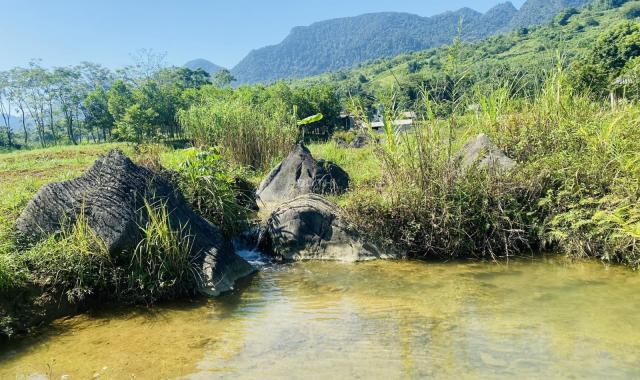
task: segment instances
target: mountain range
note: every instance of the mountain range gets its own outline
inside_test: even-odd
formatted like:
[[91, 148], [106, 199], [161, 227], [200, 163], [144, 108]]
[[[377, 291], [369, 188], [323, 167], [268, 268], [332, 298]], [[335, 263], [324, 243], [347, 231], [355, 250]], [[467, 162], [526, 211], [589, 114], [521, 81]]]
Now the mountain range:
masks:
[[[281, 43], [252, 51], [230, 71], [242, 83], [268, 82], [285, 78], [300, 78], [351, 67], [366, 61], [427, 49], [449, 43], [458, 35], [460, 26], [464, 40], [481, 39], [494, 34], [550, 21], [561, 9], [584, 6], [590, 0], [527, 0], [519, 10], [510, 2], [498, 4], [483, 14], [469, 8], [464, 8], [429, 17], [424, 17], [408, 13], [386, 12], [365, 14], [360, 16], [340, 18], [317, 22], [308, 26], [294, 27], [290, 33]], [[195, 60], [188, 63], [192, 68], [199, 67], [211, 72], [207, 67], [220, 68], [207, 60]]]

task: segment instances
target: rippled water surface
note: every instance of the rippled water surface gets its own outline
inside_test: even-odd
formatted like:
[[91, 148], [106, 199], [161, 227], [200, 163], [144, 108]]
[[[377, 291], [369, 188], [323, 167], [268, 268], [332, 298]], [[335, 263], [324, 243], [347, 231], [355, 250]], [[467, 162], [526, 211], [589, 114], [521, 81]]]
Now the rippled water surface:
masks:
[[13, 344], [0, 350], [0, 378], [138, 378], [303, 378], [307, 379], [374, 378], [390, 379], [403, 378], [640, 378], [640, 275], [629, 270], [592, 263], [569, 264], [559, 261], [538, 260], [503, 264], [436, 264], [416, 262], [377, 262], [360, 264], [304, 263], [265, 268], [235, 293], [215, 300], [166, 305], [152, 309], [129, 309], [82, 316], [57, 322], [43, 334]]

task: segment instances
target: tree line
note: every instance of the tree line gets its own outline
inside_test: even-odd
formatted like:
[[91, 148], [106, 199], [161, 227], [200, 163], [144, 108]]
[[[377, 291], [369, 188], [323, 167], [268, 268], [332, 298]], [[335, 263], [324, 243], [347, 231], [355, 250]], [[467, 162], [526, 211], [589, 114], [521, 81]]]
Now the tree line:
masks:
[[176, 137], [179, 128], [175, 120], [175, 113], [184, 103], [181, 96], [185, 89], [197, 87], [210, 83], [209, 74], [201, 70], [174, 67], [153, 69], [152, 64], [136, 65], [114, 72], [100, 65], [87, 62], [67, 67], [45, 68], [34, 60], [26, 67], [18, 67], [0, 73], [0, 112], [2, 119], [1, 145], [12, 147], [35, 144], [42, 146], [116, 140], [130, 141], [159, 136]]
[[184, 133], [178, 115], [196, 105], [201, 106], [202, 94], [216, 94], [215, 99], [226, 103], [231, 98], [243, 100], [237, 104], [244, 106], [245, 112], [272, 115], [275, 109], [293, 119], [306, 117], [316, 113], [324, 113], [324, 123], [335, 124], [341, 108], [335, 90], [327, 84], [295, 89], [282, 82], [266, 85], [243, 86], [234, 90], [231, 86], [235, 79], [228, 70], [221, 70], [212, 77], [201, 69], [164, 66], [161, 56], [147, 52], [136, 64], [114, 71], [97, 64], [85, 62], [75, 66], [46, 68], [35, 60], [26, 67], [18, 67], [0, 73], [0, 112], [2, 119], [0, 126], [0, 147], [17, 148], [24, 146], [45, 146], [116, 141], [141, 142], [191, 137]]

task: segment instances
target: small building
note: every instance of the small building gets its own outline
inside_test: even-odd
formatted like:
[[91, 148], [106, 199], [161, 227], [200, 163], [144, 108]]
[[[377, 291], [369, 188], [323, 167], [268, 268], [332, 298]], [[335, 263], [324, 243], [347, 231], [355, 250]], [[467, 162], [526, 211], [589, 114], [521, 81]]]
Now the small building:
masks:
[[340, 124], [342, 129], [347, 130], [355, 129], [357, 128], [359, 123], [355, 116], [349, 113], [345, 112], [341, 112], [339, 115]]
[[[402, 118], [394, 120], [391, 124], [397, 129], [402, 130], [406, 130], [414, 126], [414, 121], [416, 117], [415, 112], [402, 112], [398, 115], [402, 117]], [[384, 121], [378, 120], [371, 123], [371, 128], [375, 131], [380, 132], [384, 131], [385, 126]]]

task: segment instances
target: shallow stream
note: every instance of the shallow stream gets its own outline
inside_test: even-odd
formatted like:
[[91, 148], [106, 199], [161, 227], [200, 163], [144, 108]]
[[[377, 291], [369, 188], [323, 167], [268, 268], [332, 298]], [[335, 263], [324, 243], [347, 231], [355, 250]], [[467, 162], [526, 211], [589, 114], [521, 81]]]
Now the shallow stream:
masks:
[[0, 379], [26, 378], [85, 379], [94, 377], [119, 379], [194, 378], [294, 378], [317, 379], [368, 378], [394, 379], [399, 378], [640, 378], [640, 275], [630, 270], [593, 263], [567, 263], [558, 259], [538, 259], [501, 263], [460, 263], [438, 264], [409, 261], [350, 264], [309, 262], [278, 266], [267, 265], [235, 292], [217, 299], [168, 304], [149, 309], [137, 308], [93, 313], [59, 321], [39, 335], [24, 339], [0, 350]]

